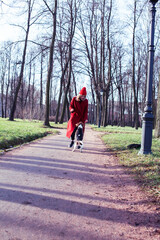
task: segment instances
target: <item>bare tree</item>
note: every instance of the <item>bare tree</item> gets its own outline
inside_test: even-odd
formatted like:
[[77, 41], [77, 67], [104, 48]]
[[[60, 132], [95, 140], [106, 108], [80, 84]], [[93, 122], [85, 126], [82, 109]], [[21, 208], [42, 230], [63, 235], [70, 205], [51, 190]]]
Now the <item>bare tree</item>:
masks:
[[[103, 117], [104, 116], [103, 122], [103, 126], [106, 126], [107, 124], [107, 107], [109, 95], [111, 82], [112, 80], [112, 53], [110, 37], [110, 29], [111, 23], [112, 7], [112, 0], [110, 0], [110, 4], [108, 8], [109, 8], [109, 12], [107, 20], [107, 41], [108, 57], [108, 70], [107, 79], [105, 82], [105, 75], [103, 78], [103, 88], [105, 100], [104, 101], [104, 106], [106, 106], [102, 109], [104, 109]], [[103, 59], [105, 53], [103, 51]], [[103, 71], [104, 73], [104, 70]]]
[[61, 70], [60, 84], [59, 93], [57, 107], [55, 121], [56, 125], [58, 123], [59, 119], [61, 101], [63, 94], [62, 96], [63, 87], [65, 79], [65, 77], [68, 67], [69, 62], [68, 51], [68, 44], [66, 35], [68, 36], [68, 34], [66, 34], [65, 24], [65, 20], [64, 16], [65, 14], [65, 10], [62, 6], [61, 8], [61, 12], [59, 14], [59, 32], [58, 47], [59, 56], [60, 60], [59, 59]]
[[40, 113], [39, 118], [41, 121], [43, 114], [43, 68], [44, 54], [43, 49], [41, 49], [41, 54], [40, 69], [40, 107], [39, 105], [40, 109]]
[[[101, 106], [103, 106], [102, 111], [103, 109], [103, 115], [102, 120], [104, 127], [107, 123], [107, 106], [109, 95], [112, 78], [112, 63], [111, 65], [112, 57], [111, 29], [113, 19], [112, 18], [113, 5], [111, 0], [109, 2], [102, 0], [99, 2], [92, 0], [86, 7], [87, 9], [85, 18], [81, 15], [80, 17], [81, 29], [84, 40], [85, 47], [89, 65], [90, 73], [90, 77], [96, 97], [97, 109], [97, 119], [101, 120]], [[103, 91], [103, 104], [101, 104], [101, 91]]]
[[51, 13], [53, 22], [52, 37], [50, 45], [49, 57], [48, 70], [47, 74], [46, 91], [45, 108], [45, 116], [44, 125], [46, 126], [50, 126], [49, 122], [49, 118], [50, 100], [50, 86], [52, 74], [53, 68], [53, 58], [54, 48], [56, 33], [56, 25], [57, 7], [57, 0], [54, 1], [54, 10], [51, 9], [45, 0], [43, 0], [49, 11]]
[[7, 59], [5, 55], [6, 54], [2, 54], [1, 59], [1, 65], [2, 63], [1, 67], [2, 65], [1, 70], [1, 77], [0, 75], [1, 79], [1, 107], [2, 119], [4, 116], [4, 94], [5, 88], [4, 90], [5, 86], [5, 79], [7, 64]]
[[158, 138], [160, 137], [160, 76], [159, 79], [159, 86], [158, 90], [157, 105], [156, 120], [155, 132], [154, 135], [157, 139]]
[[17, 101], [18, 95], [22, 81], [23, 81], [23, 76], [25, 64], [26, 55], [28, 40], [29, 32], [31, 24], [31, 15], [34, 3], [34, 0], [27, 0], [26, 2], [28, 10], [27, 25], [25, 39], [23, 53], [21, 65], [20, 74], [18, 80], [18, 81], [15, 92], [13, 102], [11, 109], [9, 120], [12, 121], [14, 120], [14, 113], [15, 115]]
[[[132, 86], [133, 90], [134, 104], [134, 125], [137, 130], [139, 126], [139, 111], [138, 102], [139, 84], [138, 73], [136, 74], [136, 39], [136, 31], [139, 21], [141, 15], [143, 11], [145, 4], [146, 6], [146, 1], [141, 5], [143, 6], [139, 6], [139, 10], [137, 7], [139, 3], [137, 0], [134, 0], [133, 17], [132, 37]], [[139, 70], [138, 68], [137, 73]]]
[[[77, 19], [77, 10], [78, 12], [77, 4], [77, 0], [71, 0], [68, 2], [69, 8], [69, 14], [70, 12], [68, 30], [69, 34], [68, 47], [68, 62], [69, 60], [68, 67], [68, 77], [66, 87], [65, 89], [63, 103], [62, 110], [59, 123], [63, 123], [64, 119], [65, 109], [66, 111], [66, 106], [68, 99], [67, 101], [67, 96], [69, 89], [71, 81], [72, 67], [72, 52], [73, 48], [72, 44], [74, 35], [75, 34], [75, 30]], [[67, 65], [67, 62], [66, 63]]]
[[7, 50], [7, 59], [8, 61], [7, 66], [8, 64], [7, 69], [7, 75], [6, 84], [5, 99], [5, 108], [4, 113], [5, 119], [8, 115], [8, 103], [9, 89], [10, 85], [11, 71], [11, 60], [12, 50], [12, 46], [10, 42], [9, 41], [9, 46]]

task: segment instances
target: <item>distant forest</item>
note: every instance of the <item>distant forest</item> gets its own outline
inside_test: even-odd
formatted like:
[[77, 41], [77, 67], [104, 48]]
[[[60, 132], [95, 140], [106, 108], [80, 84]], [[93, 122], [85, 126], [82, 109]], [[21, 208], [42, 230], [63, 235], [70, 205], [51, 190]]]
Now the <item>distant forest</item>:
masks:
[[[119, 6], [117, 0], [20, 0], [8, 0], [7, 3], [1, 2], [1, 19], [7, 19], [7, 23], [17, 31], [21, 32], [14, 41], [8, 40], [0, 43], [0, 113], [2, 118], [9, 118], [12, 122], [15, 118], [28, 119], [39, 119], [49, 126], [49, 122], [62, 123], [70, 117], [69, 106], [72, 97], [78, 94], [80, 89], [85, 85], [87, 89], [87, 97], [89, 101], [89, 123], [98, 124], [99, 118], [102, 126], [112, 125], [141, 127], [141, 119], [145, 106], [147, 74], [148, 74], [148, 52], [150, 36], [151, 10], [152, 5], [149, 1], [141, 0], [135, 0], [125, 1], [127, 11], [124, 16], [119, 14]], [[153, 82], [153, 113], [156, 120], [156, 115], [160, 69], [160, 5], [159, 1], [156, 5], [155, 40], [154, 71]]]

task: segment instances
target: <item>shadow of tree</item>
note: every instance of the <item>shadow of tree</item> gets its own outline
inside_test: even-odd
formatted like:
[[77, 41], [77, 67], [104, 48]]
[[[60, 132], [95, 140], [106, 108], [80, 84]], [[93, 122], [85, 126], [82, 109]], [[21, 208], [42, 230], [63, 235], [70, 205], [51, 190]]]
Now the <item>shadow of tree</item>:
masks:
[[[34, 207], [42, 209], [48, 209], [52, 211], [56, 211], [63, 212], [75, 215], [82, 216], [95, 219], [99, 219], [103, 221], [109, 221], [117, 223], [123, 223], [128, 224], [133, 226], [138, 225], [149, 227], [155, 227], [155, 222], [156, 218], [158, 222], [159, 217], [158, 214], [132, 211], [120, 209], [105, 207], [97, 205], [84, 203], [82, 202], [72, 201], [65, 199], [48, 196], [27, 192], [16, 190], [7, 189], [0, 187], [0, 194], [1, 192], [0, 199], [2, 201], [6, 201], [15, 203], [20, 204], [30, 204], [30, 207]], [[159, 227], [157, 223], [157, 227]]]

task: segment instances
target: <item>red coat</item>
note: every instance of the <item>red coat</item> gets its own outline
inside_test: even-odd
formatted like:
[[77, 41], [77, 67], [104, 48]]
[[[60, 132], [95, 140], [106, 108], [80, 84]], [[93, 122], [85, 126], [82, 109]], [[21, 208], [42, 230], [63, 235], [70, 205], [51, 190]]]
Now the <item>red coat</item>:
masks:
[[86, 99], [83, 101], [77, 101], [75, 96], [74, 98], [73, 96], [73, 98], [70, 104], [70, 110], [73, 109], [74, 109], [74, 112], [72, 113], [71, 114], [69, 121], [68, 120], [67, 131], [66, 135], [69, 139], [70, 138], [72, 133], [75, 128], [77, 123], [82, 122], [84, 123], [84, 127], [83, 130], [85, 127], [85, 122], [88, 118], [88, 100]]

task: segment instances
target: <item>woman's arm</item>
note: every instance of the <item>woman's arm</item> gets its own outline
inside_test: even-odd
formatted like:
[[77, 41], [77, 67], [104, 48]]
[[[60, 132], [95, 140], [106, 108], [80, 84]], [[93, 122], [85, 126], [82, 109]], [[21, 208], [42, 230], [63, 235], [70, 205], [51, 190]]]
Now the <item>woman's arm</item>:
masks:
[[69, 108], [71, 113], [75, 111], [74, 106], [74, 100], [75, 102], [74, 96], [71, 101], [70, 106]]
[[86, 104], [83, 115], [83, 122], [86, 122], [88, 119], [88, 100], [86, 99], [87, 100], [86, 103]]

